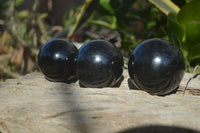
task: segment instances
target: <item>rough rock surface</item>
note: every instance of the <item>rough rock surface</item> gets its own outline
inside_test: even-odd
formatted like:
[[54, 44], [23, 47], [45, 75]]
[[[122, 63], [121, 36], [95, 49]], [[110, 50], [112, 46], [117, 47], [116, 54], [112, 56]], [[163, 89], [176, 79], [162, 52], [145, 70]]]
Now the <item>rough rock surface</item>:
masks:
[[10, 79], [0, 83], [0, 133], [74, 133], [78, 132], [93, 133], [114, 133], [118, 132], [151, 133], [155, 132], [160, 133], [166, 133], [171, 132], [176, 133], [195, 133], [200, 132], [200, 76], [198, 76], [189, 83], [185, 95], [182, 94], [187, 81], [193, 74], [186, 73], [184, 78], [181, 83], [180, 87], [176, 93], [162, 97], [150, 95], [143, 91], [137, 90], [130, 90], [128, 86], [128, 77], [126, 69], [124, 72], [124, 79], [120, 87], [116, 88], [105, 88], [101, 89], [83, 88], [79, 87], [78, 83], [73, 84], [57, 83], [47, 81], [41, 73], [32, 73], [17, 79]]

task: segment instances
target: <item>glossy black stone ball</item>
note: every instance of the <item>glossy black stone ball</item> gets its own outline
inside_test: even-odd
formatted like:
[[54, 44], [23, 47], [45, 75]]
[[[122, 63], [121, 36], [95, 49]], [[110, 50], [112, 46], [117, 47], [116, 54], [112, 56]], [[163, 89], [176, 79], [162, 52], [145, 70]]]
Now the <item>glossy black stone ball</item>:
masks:
[[160, 39], [151, 39], [144, 41], [135, 48], [131, 56], [130, 57], [128, 65], [128, 70], [130, 78], [130, 79], [135, 86], [139, 89], [143, 90], [153, 95], [165, 95], [170, 93], [176, 90], [178, 87], [184, 75], [185, 65], [183, 56], [179, 49], [173, 44], [168, 41]]
[[92, 40], [82, 46], [79, 50], [76, 62], [76, 76], [82, 86], [86, 87], [99, 88], [106, 87], [110, 86], [111, 87], [115, 85], [120, 79], [123, 71], [123, 58], [120, 53], [110, 42], [102, 40]]
[[74, 61], [77, 55], [78, 51], [76, 47], [70, 41], [62, 39], [55, 39], [46, 43], [41, 49], [38, 56], [38, 65], [40, 69], [45, 76], [49, 81], [60, 82], [64, 82], [69, 83], [75, 80], [75, 61]]

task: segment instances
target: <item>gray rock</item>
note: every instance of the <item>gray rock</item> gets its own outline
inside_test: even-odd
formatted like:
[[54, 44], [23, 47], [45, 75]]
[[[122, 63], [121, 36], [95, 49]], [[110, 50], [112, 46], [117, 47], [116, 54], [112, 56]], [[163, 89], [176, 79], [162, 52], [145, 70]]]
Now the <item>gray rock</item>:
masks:
[[101, 89], [89, 88], [80, 88], [78, 82], [74, 84], [55, 83], [47, 81], [41, 73], [32, 73], [17, 79], [9, 79], [0, 83], [0, 132], [3, 133], [83, 133], [81, 132], [90, 133], [107, 133], [124, 132], [149, 133], [153, 132], [164, 133], [171, 132], [176, 133], [193, 133], [200, 132], [200, 76], [194, 79], [190, 82], [184, 96], [182, 93], [187, 81], [193, 75], [186, 73], [178, 91], [174, 94], [165, 96], [166, 97], [153, 96], [143, 91], [137, 90], [130, 90], [128, 86], [128, 75], [126, 69], [124, 72], [124, 79], [120, 87], [116, 88], [105, 88]]

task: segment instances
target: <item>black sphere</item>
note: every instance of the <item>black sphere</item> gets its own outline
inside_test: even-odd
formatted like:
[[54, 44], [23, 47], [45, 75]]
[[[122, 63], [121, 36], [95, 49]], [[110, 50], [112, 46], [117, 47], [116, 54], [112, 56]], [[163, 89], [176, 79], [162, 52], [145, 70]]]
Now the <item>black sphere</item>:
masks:
[[65, 82], [69, 83], [75, 80], [75, 61], [74, 63], [75, 58], [77, 55], [78, 51], [76, 47], [69, 41], [62, 39], [55, 39], [46, 43], [41, 49], [38, 56], [38, 64], [40, 69], [47, 79], [51, 81], [60, 82]]
[[110, 42], [102, 40], [92, 40], [94, 41], [90, 41], [82, 46], [79, 50], [76, 62], [76, 76], [82, 86], [87, 87], [93, 87], [100, 88], [104, 87], [113, 86], [118, 82], [121, 77], [123, 70], [123, 59], [120, 53]]
[[145, 91], [153, 95], [165, 95], [170, 93], [176, 90], [178, 87], [183, 77], [185, 68], [184, 58], [182, 54], [178, 48], [174, 45], [168, 41], [160, 39], [151, 39], [144, 41], [135, 48], [129, 60], [128, 67], [129, 75], [132, 82], [137, 88]]

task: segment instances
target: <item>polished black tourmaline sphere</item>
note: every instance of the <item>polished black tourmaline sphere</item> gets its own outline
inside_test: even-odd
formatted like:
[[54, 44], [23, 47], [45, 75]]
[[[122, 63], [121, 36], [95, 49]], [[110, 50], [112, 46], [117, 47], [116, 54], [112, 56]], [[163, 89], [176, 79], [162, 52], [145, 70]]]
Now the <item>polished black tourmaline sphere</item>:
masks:
[[76, 47], [70, 41], [62, 39], [56, 39], [48, 42], [44, 45], [43, 46], [40, 51], [38, 57], [38, 64], [40, 69], [47, 79], [51, 81], [60, 82], [65, 82], [69, 83], [75, 79], [75, 63], [74, 61], [77, 55], [78, 51]]
[[153, 95], [165, 95], [177, 89], [183, 77], [185, 68], [185, 65], [183, 56], [179, 49], [176, 46], [169, 42], [161, 39], [150, 39], [143, 42], [137, 46], [130, 57], [128, 65], [128, 69], [131, 81], [137, 88], [145, 91]]
[[86, 87], [93, 87], [100, 88], [104, 87], [113, 86], [118, 82], [121, 77], [123, 70], [123, 59], [121, 55], [117, 49], [109, 42], [102, 40], [92, 40], [94, 41], [90, 41], [82, 46], [79, 50], [76, 62], [76, 74], [77, 78], [80, 82], [80, 84]]

